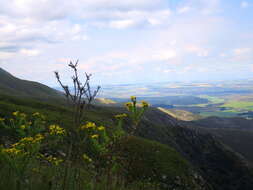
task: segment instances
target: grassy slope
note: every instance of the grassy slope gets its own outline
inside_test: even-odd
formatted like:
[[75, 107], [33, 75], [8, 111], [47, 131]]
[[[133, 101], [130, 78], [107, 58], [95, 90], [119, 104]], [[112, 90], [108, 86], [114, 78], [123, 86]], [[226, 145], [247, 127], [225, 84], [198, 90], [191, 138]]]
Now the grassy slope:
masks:
[[242, 155], [248, 160], [249, 160], [251, 165], [253, 165], [253, 153], [252, 149], [253, 145], [253, 131], [240, 130], [236, 129], [209, 129], [209, 132], [212, 133], [218, 137], [221, 141], [230, 146], [234, 150]]
[[127, 177], [131, 180], [148, 180], [149, 178], [153, 178], [155, 182], [159, 183], [160, 182], [172, 189], [178, 187], [178, 184], [174, 183], [177, 177], [180, 178], [181, 187], [184, 189], [193, 189], [197, 188], [196, 184], [192, 181], [191, 172], [191, 167], [189, 163], [174, 149], [168, 146], [161, 144], [157, 142], [137, 137], [131, 137], [125, 138], [119, 146], [119, 154], [124, 160], [128, 160], [127, 164], [123, 164], [128, 171]]
[[139, 133], [142, 137], [158, 141], [171, 146], [181, 153], [195, 166], [201, 171], [201, 175], [217, 190], [222, 190], [227, 189], [231, 190], [244, 189], [249, 189], [253, 188], [253, 184], [252, 175], [247, 168], [246, 163], [232, 151], [211, 135], [199, 128], [195, 130], [188, 125], [182, 124], [182, 125], [165, 114], [151, 109], [146, 115], [148, 122], [141, 126]]
[[231, 101], [233, 102], [228, 102], [220, 106], [220, 107], [224, 107], [236, 109], [243, 110], [253, 111], [253, 102], [245, 101]]
[[[133, 138], [126, 142], [120, 147], [125, 151], [129, 153], [129, 158], [145, 158], [143, 162], [137, 162], [141, 172], [144, 166], [146, 172], [151, 175], [150, 171], [152, 164], [161, 161], [155, 169], [156, 173], [166, 173], [166, 176], [173, 175], [168, 179], [172, 179], [178, 175], [183, 182], [181, 185], [187, 184], [189, 187], [195, 184], [188, 181], [195, 181], [190, 172], [184, 173], [192, 167], [200, 171], [201, 175], [204, 175], [204, 179], [208, 179], [207, 183], [213, 184], [216, 190], [221, 190], [228, 186], [233, 188], [233, 184], [253, 187], [250, 185], [249, 174], [246, 167], [243, 164], [233, 153], [223, 148], [223, 146], [215, 141], [210, 135], [202, 135], [192, 130], [178, 126], [178, 122], [166, 114], [154, 109], [149, 109], [139, 129], [139, 135], [149, 140], [143, 140], [137, 138]], [[7, 102], [6, 97], [0, 103], [0, 116], [10, 116], [12, 112], [18, 110], [28, 113], [32, 113], [38, 111], [45, 114], [51, 123], [58, 123], [67, 128], [70, 124], [71, 112], [67, 109], [61, 106], [43, 103], [28, 99], [24, 99], [10, 98]], [[115, 114], [124, 112], [124, 108], [106, 107], [92, 107], [87, 114], [86, 119], [108, 127], [115, 125], [113, 117]], [[125, 168], [130, 172], [134, 172], [137, 166]], [[170, 185], [175, 184], [174, 181], [168, 180]], [[156, 176], [151, 176], [153, 180], [157, 180]], [[187, 188], [183, 187], [182, 189], [199, 189], [197, 188]], [[125, 125], [127, 126], [130, 122], [126, 120]], [[160, 143], [150, 141], [151, 139]], [[184, 158], [187, 158], [189, 165]], [[240, 178], [237, 177], [240, 173]], [[178, 171], [174, 173], [175, 169]]]
[[168, 114], [173, 117], [177, 119], [185, 121], [189, 121], [201, 119], [201, 116], [197, 115], [187, 111], [175, 109], [167, 109], [159, 107], [158, 109], [163, 112]]
[[253, 163], [253, 153], [252, 149], [253, 145], [253, 120], [249, 120], [242, 118], [227, 118], [214, 117], [210, 117], [199, 120], [186, 123], [189, 125], [192, 123], [195, 126], [199, 126], [203, 127], [209, 131], [211, 133], [217, 136], [223, 143], [228, 145], [232, 148], [237, 152], [241, 154], [252, 163]]
[[27, 97], [33, 97], [37, 99], [43, 100], [47, 99], [52, 98], [56, 99], [62, 96], [59, 92], [45, 85], [35, 82], [24, 80], [19, 79], [13, 76], [9, 73], [0, 68], [0, 93], [3, 94], [10, 95], [14, 95], [20, 97], [22, 96]]
[[[135, 137], [131, 137], [121, 143], [118, 153], [128, 155], [124, 158], [128, 160], [141, 158], [143, 161], [132, 162], [136, 164], [129, 166], [128, 164], [126, 168], [131, 174], [128, 177], [132, 176], [130, 180], [145, 180], [149, 178], [154, 182], [162, 182], [172, 187], [179, 186], [173, 182], [179, 175], [181, 182], [181, 186], [186, 186], [186, 189], [197, 188], [197, 184], [194, 184], [194, 179], [191, 173], [191, 166], [183, 157], [172, 148], [168, 146], [160, 144], [160, 143]], [[30, 114], [36, 112], [43, 113], [47, 118], [49, 123], [56, 123], [67, 128], [71, 123], [71, 114], [70, 110], [62, 106], [54, 105], [47, 103], [43, 103], [33, 100], [24, 98], [18, 99], [14, 97], [0, 96], [0, 117], [11, 117], [12, 113], [17, 110]], [[110, 128], [112, 126], [116, 124], [113, 118], [115, 114], [121, 113], [121, 107], [120, 109], [104, 107], [92, 107], [87, 113], [87, 120], [92, 121]], [[142, 178], [143, 170], [146, 174], [146, 178]], [[154, 175], [151, 171], [155, 171], [158, 175]], [[166, 179], [165, 180], [161, 174], [165, 175]], [[136, 169], [137, 169], [139, 173], [135, 173]]]

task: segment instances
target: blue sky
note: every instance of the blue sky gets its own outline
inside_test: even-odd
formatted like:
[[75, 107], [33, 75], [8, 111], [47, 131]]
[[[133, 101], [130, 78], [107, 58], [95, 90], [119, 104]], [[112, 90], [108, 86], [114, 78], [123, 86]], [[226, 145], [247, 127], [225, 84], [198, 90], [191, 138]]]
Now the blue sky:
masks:
[[56, 87], [53, 71], [58, 70], [66, 81], [69, 74], [67, 65], [70, 60], [80, 59], [80, 72], [93, 73], [93, 81], [98, 84], [145, 83], [172, 81], [195, 81], [245, 79], [253, 78], [253, 0], [126, 0], [122, 1], [116, 0], [12, 0], [0, 0], [0, 66], [17, 76], [25, 79], [38, 81]]

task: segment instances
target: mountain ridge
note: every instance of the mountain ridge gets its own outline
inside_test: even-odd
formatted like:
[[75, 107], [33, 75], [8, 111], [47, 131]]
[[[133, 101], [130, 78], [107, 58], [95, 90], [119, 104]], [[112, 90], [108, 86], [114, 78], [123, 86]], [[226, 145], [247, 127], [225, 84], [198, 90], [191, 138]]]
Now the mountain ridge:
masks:
[[1, 68], [0, 69], [0, 93], [2, 94], [14, 96], [29, 97], [30, 97], [43, 100], [44, 99], [54, 98], [55, 99], [63, 97], [61, 93], [62, 92], [60, 92], [45, 85], [37, 82], [19, 79], [8, 72]]

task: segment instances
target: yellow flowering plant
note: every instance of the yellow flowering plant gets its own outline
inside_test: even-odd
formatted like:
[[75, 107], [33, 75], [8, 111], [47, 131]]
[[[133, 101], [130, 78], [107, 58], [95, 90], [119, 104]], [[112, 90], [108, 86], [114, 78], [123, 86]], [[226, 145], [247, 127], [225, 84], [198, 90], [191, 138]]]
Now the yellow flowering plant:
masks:
[[[11, 144], [5, 144], [0, 146], [0, 164], [4, 163], [4, 167], [14, 176], [13, 182], [16, 189], [32, 189], [27, 187], [30, 185], [27, 181], [31, 176], [31, 172], [30, 168], [33, 168], [33, 166], [38, 166], [45, 162], [45, 161], [56, 168], [51, 170], [54, 174], [53, 175], [55, 176], [61, 163], [65, 161], [58, 156], [46, 153], [44, 156], [43, 152], [45, 147], [48, 149], [53, 150], [51, 146], [60, 139], [66, 135], [66, 130], [57, 125], [51, 125], [47, 128], [45, 122], [45, 117], [38, 113], [33, 114], [31, 120], [28, 120], [28, 116], [19, 112], [13, 112], [13, 118], [7, 120], [3, 120], [0, 126], [12, 132], [16, 135], [16, 141]], [[37, 176], [40, 172], [40, 169], [37, 173]]]
[[16, 185], [17, 189], [21, 186], [26, 186], [24, 178], [28, 175], [29, 171], [29, 169], [32, 165], [38, 161], [37, 158], [37, 154], [38, 156], [41, 146], [43, 139], [44, 141], [44, 137], [42, 134], [38, 134], [33, 137], [30, 137], [32, 136], [22, 138], [18, 141], [16, 143], [12, 144], [7, 147], [1, 146], [0, 149], [0, 162], [5, 163], [5, 167], [8, 167], [10, 172], [12, 172], [17, 179], [16, 181]]
[[28, 116], [24, 113], [17, 111], [16, 111], [12, 113], [13, 117], [12, 119], [6, 120], [4, 118], [0, 118], [0, 128], [3, 128], [11, 133], [12, 133], [12, 135], [19, 137], [32, 136], [38, 133], [40, 133], [44, 131], [45, 129], [45, 118], [42, 114], [36, 113], [37, 114], [32, 114], [32, 117], [28, 118]]
[[114, 131], [113, 135], [114, 141], [116, 141], [120, 138], [125, 135], [125, 133], [122, 127], [123, 127], [123, 121], [127, 116], [127, 114], [123, 113], [124, 114], [120, 114], [113, 116], [116, 118], [117, 122], [117, 127]]
[[110, 137], [108, 135], [105, 127], [100, 125], [100, 126], [97, 125], [93, 122], [86, 122], [86, 123], [80, 126], [79, 133], [82, 144], [86, 147], [86, 152], [91, 156], [97, 156], [98, 154], [102, 154], [106, 152], [107, 150], [107, 146], [110, 141]]
[[131, 102], [126, 103], [125, 105], [127, 109], [129, 112], [129, 116], [132, 121], [133, 124], [130, 133], [133, 134], [134, 134], [140, 121], [143, 116], [144, 112], [146, 111], [149, 106], [149, 104], [145, 101], [141, 101], [141, 103], [139, 103], [137, 102], [137, 98], [135, 96], [131, 96]]

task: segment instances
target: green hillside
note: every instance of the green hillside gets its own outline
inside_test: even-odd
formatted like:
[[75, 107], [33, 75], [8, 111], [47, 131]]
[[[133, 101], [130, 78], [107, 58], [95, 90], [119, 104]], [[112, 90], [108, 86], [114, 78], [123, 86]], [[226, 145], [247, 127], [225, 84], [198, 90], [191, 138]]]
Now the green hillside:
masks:
[[[252, 177], [243, 161], [232, 152], [224, 147], [210, 135], [197, 132], [180, 125], [177, 120], [174, 119], [167, 114], [156, 109], [150, 108], [143, 120], [138, 131], [138, 135], [146, 139], [134, 137], [124, 141], [120, 144], [118, 151], [119, 155], [128, 161], [122, 163], [128, 176], [130, 181], [150, 179], [155, 183], [160, 183], [164, 184], [168, 187], [178, 187], [174, 189], [200, 189], [201, 184], [205, 184], [205, 189], [214, 189], [221, 190], [228, 186], [230, 190], [238, 189], [231, 184], [236, 184], [241, 186], [250, 187], [253, 183], [250, 179]], [[40, 112], [46, 115], [48, 124], [57, 123], [66, 128], [71, 125], [71, 112], [68, 108], [51, 104], [28, 99], [23, 99], [11, 97], [6, 101], [6, 97], [0, 101], [0, 117], [11, 117], [13, 111], [18, 110], [30, 114], [36, 112]], [[114, 107], [101, 107], [93, 106], [88, 111], [86, 115], [87, 120], [95, 122], [99, 125], [104, 125], [110, 128], [115, 125], [114, 115], [120, 113], [124, 112], [124, 108]], [[6, 140], [6, 133], [1, 131], [1, 144]], [[126, 120], [125, 125], [127, 131], [128, 125], [130, 121]], [[147, 174], [143, 179], [142, 170]], [[239, 179], [236, 173], [240, 173], [241, 177]], [[132, 163], [131, 168], [129, 164], [125, 165], [125, 163]], [[177, 184], [178, 176], [181, 181]], [[156, 175], [152, 176], [154, 171]], [[230, 173], [229, 177], [226, 172]], [[243, 177], [246, 181], [242, 180]], [[216, 168], [220, 168], [218, 171]]]
[[[94, 104], [86, 109], [84, 121], [94, 122], [95, 128], [86, 124], [81, 125], [78, 129], [73, 129], [72, 111], [70, 107], [58, 100], [58, 92], [38, 83], [20, 80], [1, 70], [1, 83], [7, 90], [0, 94], [0, 130], [1, 158], [0, 163], [2, 167], [0, 175], [5, 177], [0, 181], [0, 189], [6, 188], [11, 190], [32, 189], [39, 190], [60, 189], [56, 183], [65, 183], [65, 178], [69, 179], [67, 189], [80, 189], [72, 179], [83, 179], [78, 181], [87, 190], [168, 190], [172, 189], [179, 190], [238, 190], [242, 189], [249, 190], [253, 189], [253, 175], [252, 170], [243, 159], [232, 150], [223, 144], [216, 138], [200, 128], [196, 128], [190, 124], [181, 122], [165, 112], [151, 107], [145, 113], [134, 134], [131, 134], [132, 120], [127, 115], [130, 111], [122, 107], [113, 106], [114, 102], [102, 100], [108, 102], [107, 106]], [[37, 160], [37, 155], [24, 174], [18, 172], [10, 173], [11, 169], [16, 170], [15, 162], [19, 161], [21, 166], [27, 161], [22, 158], [33, 153], [23, 155], [14, 159], [15, 167], [7, 168], [9, 160], [3, 159], [4, 152], [18, 154], [20, 153], [14, 148], [21, 142], [21, 149], [25, 146], [24, 142], [30, 139], [33, 143], [26, 145], [31, 146], [39, 141], [31, 137], [21, 138], [24, 133], [23, 129], [33, 132], [36, 127], [31, 126], [33, 117], [41, 114], [45, 115], [39, 117], [37, 130], [45, 136], [41, 138], [49, 138], [42, 144], [36, 145], [30, 150], [36, 150], [36, 146], [41, 148], [40, 156], [49, 155], [58, 156], [67, 160], [63, 167], [58, 167], [58, 161], [55, 168]], [[55, 129], [57, 123], [59, 132], [71, 131], [68, 134], [78, 134], [75, 136], [58, 137], [54, 139], [50, 135], [56, 132], [46, 129], [52, 125]], [[124, 131], [120, 130], [118, 119], [114, 116], [118, 114], [126, 114], [122, 127]], [[191, 120], [194, 116], [179, 111], [172, 113]], [[70, 162], [76, 163], [69, 170], [68, 176], [62, 176]], [[68, 147], [75, 146], [69, 159], [66, 158]], [[96, 132], [100, 135], [82, 131], [83, 125], [85, 130], [103, 130]], [[82, 144], [82, 135], [87, 135], [86, 139], [92, 139], [86, 144]], [[22, 96], [9, 96], [11, 89]], [[88, 153], [92, 152], [91, 158], [86, 155], [80, 155], [84, 150]], [[21, 124], [31, 117], [27, 128]], [[47, 94], [47, 90], [50, 94], [41, 102], [42, 94]], [[58, 160], [54, 157], [48, 157], [51, 163]], [[39, 173], [34, 173], [38, 166], [41, 168]], [[15, 120], [20, 113], [21, 120]], [[110, 138], [109, 144], [103, 145]], [[22, 184], [17, 183], [17, 179], [21, 180]], [[35, 92], [29, 94], [32, 88]], [[124, 133], [123, 138], [117, 138]], [[10, 81], [18, 83], [13, 85]], [[99, 137], [99, 141], [94, 139]], [[28, 181], [26, 176], [30, 176]], [[56, 172], [55, 174], [49, 172]]]
[[171, 116], [179, 120], [185, 121], [189, 121], [201, 119], [201, 116], [192, 113], [184, 110], [174, 109], [167, 109], [159, 107], [158, 108], [159, 110], [170, 115]]
[[[153, 141], [137, 137], [130, 137], [121, 141], [117, 149], [118, 155], [125, 158], [122, 161], [122, 166], [126, 172], [126, 177], [131, 183], [134, 182], [150, 180], [155, 184], [163, 184], [168, 187], [172, 187], [178, 189], [186, 188], [187, 189], [201, 189], [198, 183], [193, 176], [193, 169], [188, 161], [179, 154], [175, 149], [168, 145], [164, 145]], [[70, 127], [71, 123], [71, 112], [68, 108], [48, 103], [41, 102], [24, 98], [23, 99], [11, 97], [1, 96], [5, 99], [1, 99], [0, 104], [0, 118], [11, 118], [15, 110], [18, 110], [27, 114], [30, 115], [36, 112], [39, 112], [43, 114], [47, 117], [47, 125], [57, 123], [66, 128]], [[117, 122], [113, 119], [115, 114], [122, 113], [123, 108], [107, 107], [94, 107], [92, 106], [86, 114], [86, 119], [90, 121], [96, 122], [96, 124], [106, 126], [109, 130]], [[5, 142], [10, 136], [7, 131], [0, 129], [0, 144], [4, 144]], [[176, 181], [180, 178], [180, 184]], [[145, 170], [146, 175], [142, 175]], [[142, 159], [138, 161], [139, 157]], [[126, 121], [127, 124], [130, 121]], [[2, 187], [0, 182], [0, 188]]]
[[0, 94], [5, 94], [14, 96], [25, 97], [32, 97], [38, 99], [44, 100], [49, 98], [54, 99], [62, 97], [62, 95], [57, 91], [45, 85], [35, 82], [24, 80], [19, 79], [15, 77], [9, 73], [4, 70], [0, 68]]

